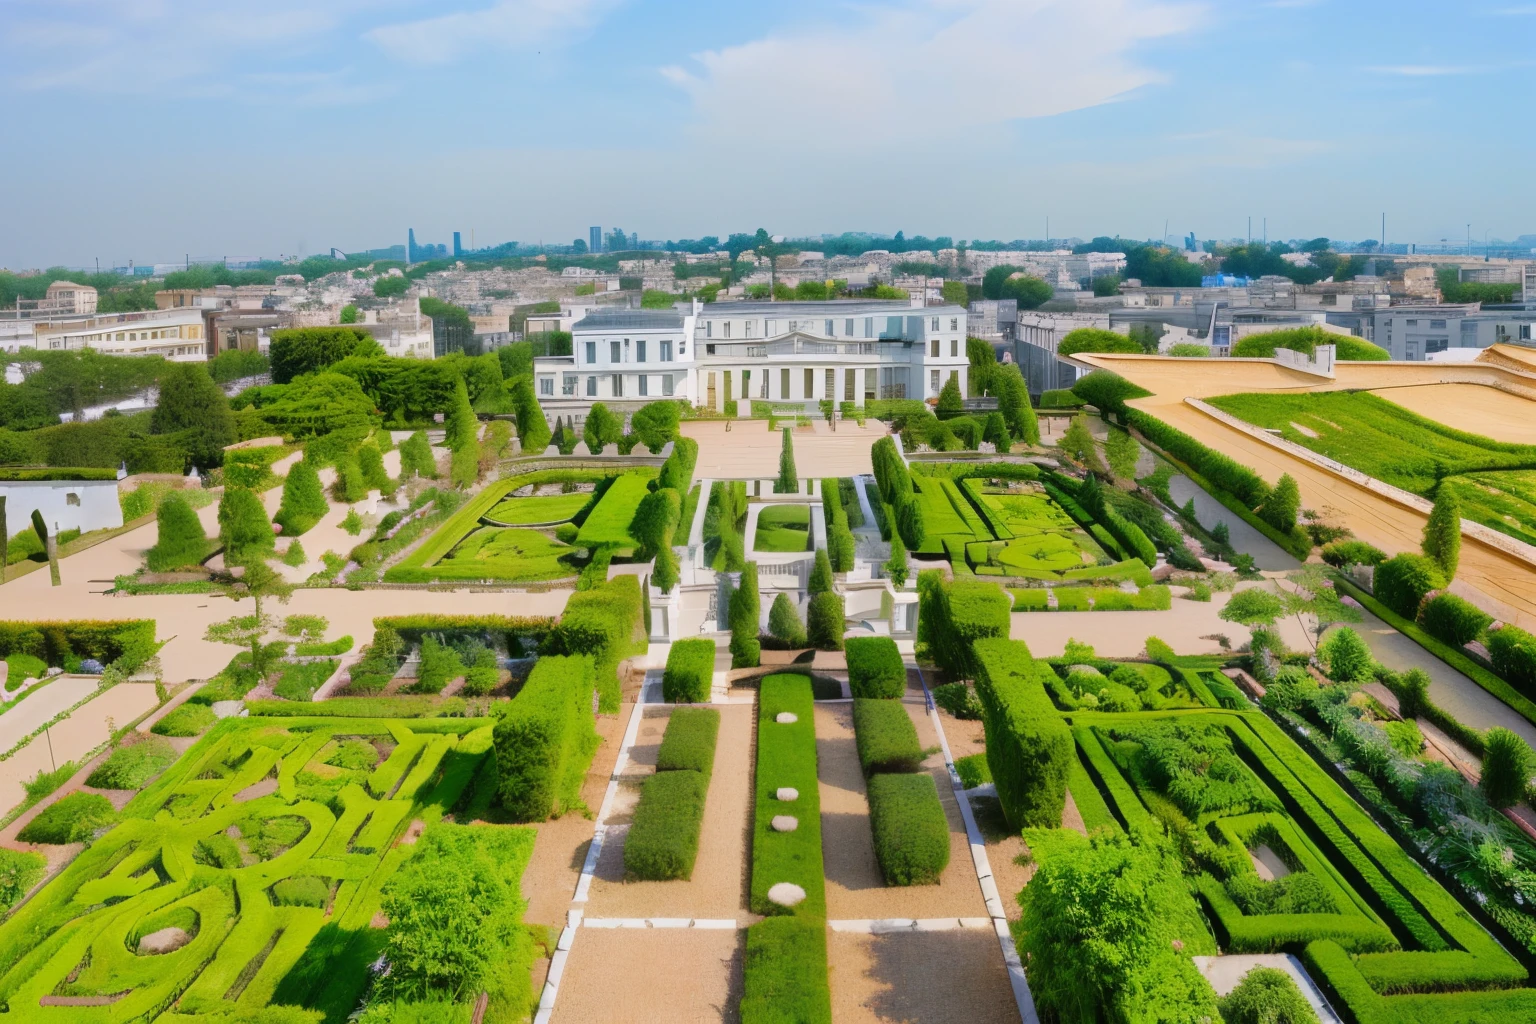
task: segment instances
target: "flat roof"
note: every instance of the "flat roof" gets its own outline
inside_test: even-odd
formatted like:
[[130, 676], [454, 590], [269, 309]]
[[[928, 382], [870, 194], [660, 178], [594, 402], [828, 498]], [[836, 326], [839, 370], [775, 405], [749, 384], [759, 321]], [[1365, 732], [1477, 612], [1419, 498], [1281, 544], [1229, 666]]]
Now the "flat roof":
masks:
[[968, 310], [958, 305], [915, 307], [902, 300], [854, 300], [798, 301], [771, 302], [763, 301], [740, 301], [718, 302], [705, 307], [700, 315], [747, 316], [787, 315], [824, 316], [869, 315], [964, 315]]
[[674, 309], [664, 310], [627, 309], [623, 310], [596, 310], [589, 312], [573, 326], [573, 330], [586, 330], [593, 331], [630, 329], [647, 330], [681, 329], [684, 324], [684, 314]]

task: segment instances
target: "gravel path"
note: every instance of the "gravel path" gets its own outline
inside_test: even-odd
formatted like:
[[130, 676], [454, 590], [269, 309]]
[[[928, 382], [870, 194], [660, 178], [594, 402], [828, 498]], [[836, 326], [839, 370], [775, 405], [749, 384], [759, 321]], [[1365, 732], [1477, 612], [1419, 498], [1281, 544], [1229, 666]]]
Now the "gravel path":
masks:
[[1018, 1024], [1019, 1015], [994, 932], [990, 928], [874, 935], [832, 932], [828, 936], [833, 1019], [838, 1022], [899, 1022], [911, 1024], [965, 1021], [969, 1024]]
[[598, 1024], [621, 1021], [630, 1024], [714, 1024], [739, 1021], [745, 931], [739, 930], [654, 929], [611, 929], [581, 928], [567, 962], [552, 1020], [558, 1024]]

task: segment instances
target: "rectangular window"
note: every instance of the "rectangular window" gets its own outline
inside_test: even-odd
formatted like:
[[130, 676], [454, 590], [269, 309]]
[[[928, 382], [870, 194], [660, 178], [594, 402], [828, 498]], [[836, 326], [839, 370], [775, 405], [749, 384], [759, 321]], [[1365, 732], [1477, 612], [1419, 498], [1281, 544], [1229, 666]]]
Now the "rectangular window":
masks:
[[597, 397], [597, 376], [588, 376], [586, 383], [586, 395], [589, 397]]
[[845, 321], [845, 335], [850, 338], [854, 336], [854, 318], [847, 318]]
[[877, 379], [877, 371], [872, 368], [864, 370], [864, 397], [866, 402], [876, 399]]
[[940, 355], [940, 340], [936, 338], [931, 340], [930, 349], [930, 356], [937, 359]]
[[930, 371], [930, 390], [933, 394], [937, 395], [940, 390], [940, 372], [937, 368]]
[[744, 337], [748, 338], [752, 338], [754, 329], [755, 321], [749, 320], [744, 322]]
[[787, 368], [782, 368], [780, 376], [780, 400], [790, 400], [790, 370]]
[[959, 329], [959, 323], [958, 318], [950, 318], [950, 330], [955, 331]]
[[931, 321], [931, 329], [935, 331], [939, 331], [940, 318], [935, 316]]
[[638, 396], [649, 396], [648, 384], [649, 376], [642, 374], [638, 376]]
[[725, 321], [723, 324], [723, 337], [727, 339], [731, 337], [731, 325], [730, 321]]
[[958, 339], [951, 339], [950, 348], [950, 354], [952, 358], [957, 358], [959, 354], [958, 349]]
[[835, 398], [836, 390], [836, 370], [831, 368], [825, 369], [825, 396], [826, 400], [831, 400]]
[[561, 393], [565, 396], [575, 396], [577, 387], [578, 376], [574, 374], [564, 374], [562, 380], [562, 388]]
[[776, 320], [765, 320], [765, 337], [773, 337], [777, 332], [777, 324]]
[[825, 333], [830, 337], [835, 336], [835, 325], [833, 319], [825, 319]]
[[610, 341], [610, 364], [620, 364], [622, 361], [620, 341]]
[[623, 376], [620, 374], [612, 374], [612, 397], [618, 398], [623, 396]]
[[751, 370], [743, 370], [741, 373], [741, 379], [742, 383], [741, 390], [741, 398], [749, 400], [751, 396], [750, 387]]
[[597, 360], [596, 351], [596, 343], [592, 341], [585, 342], [585, 362], [590, 365], [595, 364]]
[[1406, 319], [1406, 326], [1413, 327], [1418, 325], [1418, 319]]
[[540, 378], [540, 392], [542, 395], [553, 396], [553, 378]]
[[873, 333], [874, 317], [866, 317], [864, 320], [864, 338], [873, 338]]
[[660, 343], [660, 361], [665, 362], [669, 362], [673, 361], [672, 350], [672, 341], [669, 339], [663, 339]]
[[843, 401], [851, 402], [855, 401], [856, 378], [857, 370], [850, 368], [844, 370], [844, 388]]
[[902, 337], [902, 322], [903, 318], [899, 316], [888, 316], [885, 318], [887, 322], [884, 335], [894, 339]]
[[714, 324], [712, 320], [710, 321], [706, 321], [706, 337], [713, 337], [713, 328]]
[[672, 397], [674, 394], [674, 377], [670, 374], [665, 374], [661, 376], [662, 390], [663, 397]]
[[636, 358], [636, 363], [645, 363], [647, 360], [647, 340], [642, 338], [636, 340], [635, 344]]
[[814, 399], [814, 371], [807, 367], [804, 371], [804, 385], [805, 391], [803, 397], [806, 401]]
[[706, 355], [712, 356], [716, 354], [716, 346], [713, 344], [706, 344]]
[[1521, 324], [1519, 330], [1519, 338], [1523, 341], [1528, 341], [1532, 339], [1532, 326], [1529, 324]]
[[1446, 320], [1430, 320], [1430, 329], [1446, 329]]

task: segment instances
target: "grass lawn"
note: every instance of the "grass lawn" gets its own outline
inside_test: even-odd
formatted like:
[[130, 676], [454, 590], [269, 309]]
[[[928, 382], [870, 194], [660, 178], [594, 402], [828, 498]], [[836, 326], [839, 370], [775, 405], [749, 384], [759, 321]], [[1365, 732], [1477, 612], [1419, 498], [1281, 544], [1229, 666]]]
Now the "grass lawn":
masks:
[[1528, 542], [1536, 541], [1536, 446], [1503, 442], [1447, 427], [1370, 393], [1328, 392], [1278, 395], [1240, 394], [1210, 398], [1212, 405], [1257, 426], [1278, 430], [1284, 438], [1395, 486], [1431, 498], [1441, 481], [1460, 496], [1465, 517]]
[[650, 475], [630, 473], [617, 477], [584, 522], [575, 542], [578, 547], [596, 548], [600, 547], [635, 548], [637, 544], [628, 531], [639, 503], [649, 491]]
[[529, 582], [564, 578], [575, 575], [578, 570], [568, 561], [575, 549], [536, 530], [517, 528], [482, 527], [469, 535], [446, 557], [426, 571], [435, 578], [447, 580], [493, 579], [503, 581]]
[[487, 519], [510, 526], [558, 523], [568, 521], [587, 504], [591, 497], [590, 493], [572, 493], [534, 497], [509, 498], [500, 502], [485, 515]]
[[763, 509], [759, 517], [754, 542], [754, 550], [768, 552], [802, 552], [810, 549], [810, 507], [802, 505], [771, 505]]

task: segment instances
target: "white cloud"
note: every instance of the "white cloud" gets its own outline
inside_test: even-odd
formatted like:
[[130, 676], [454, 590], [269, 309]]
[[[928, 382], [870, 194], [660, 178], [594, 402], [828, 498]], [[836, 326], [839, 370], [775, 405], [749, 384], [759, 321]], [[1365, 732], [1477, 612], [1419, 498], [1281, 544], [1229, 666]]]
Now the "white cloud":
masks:
[[[700, 134], [711, 139], [749, 135], [760, 138], [767, 117], [778, 140], [769, 155], [792, 163], [799, 152], [815, 163], [823, 154], [795, 149], [800, 140], [882, 134], [905, 127], [927, 139], [935, 126], [953, 130], [1063, 113], [1109, 102], [1164, 78], [1161, 73], [1136, 61], [1131, 52], [1144, 41], [1189, 32], [1205, 22], [1202, 4], [1141, 0], [912, 0], [896, 9], [859, 9], [851, 24], [821, 24], [694, 56], [695, 68], [668, 66], [660, 72], [692, 98]], [[899, 146], [888, 155], [901, 159]]]
[[619, 0], [498, 0], [489, 7], [471, 11], [463, 11], [415, 21], [381, 26], [370, 31], [365, 35], [385, 51], [407, 62], [426, 65], [444, 63], [464, 54], [481, 49], [515, 50], [566, 43], [598, 22]]

